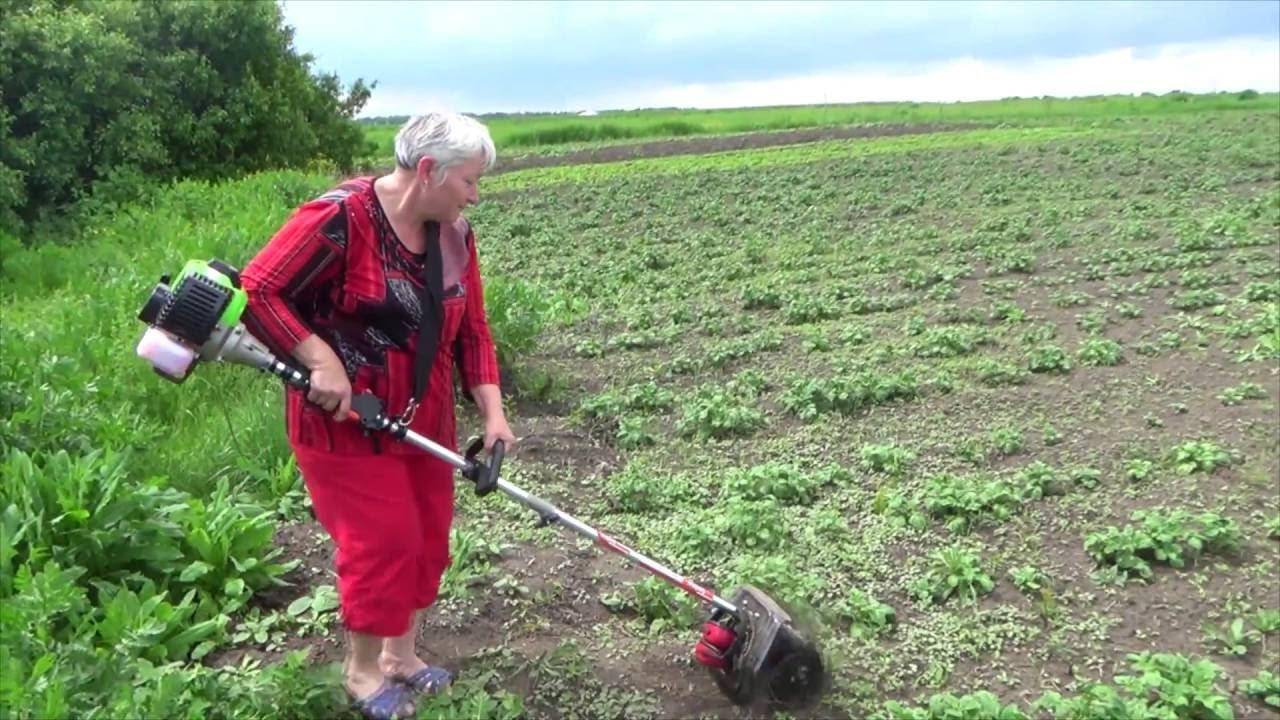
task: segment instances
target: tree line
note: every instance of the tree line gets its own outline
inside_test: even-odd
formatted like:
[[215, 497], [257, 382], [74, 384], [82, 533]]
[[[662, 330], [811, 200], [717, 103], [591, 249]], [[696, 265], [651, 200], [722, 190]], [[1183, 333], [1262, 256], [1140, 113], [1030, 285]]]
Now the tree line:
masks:
[[355, 116], [367, 101], [373, 87], [359, 79], [346, 88], [336, 75], [312, 71], [313, 56], [297, 52], [280, 8], [272, 1], [180, 2], [169, 0], [5, 0], [0, 11], [0, 212], [0, 230], [12, 236], [37, 237], [36, 228], [55, 222], [86, 198], [105, 205], [133, 200], [150, 184], [180, 178], [218, 179], [266, 169], [308, 167], [320, 163], [346, 173], [369, 151]]

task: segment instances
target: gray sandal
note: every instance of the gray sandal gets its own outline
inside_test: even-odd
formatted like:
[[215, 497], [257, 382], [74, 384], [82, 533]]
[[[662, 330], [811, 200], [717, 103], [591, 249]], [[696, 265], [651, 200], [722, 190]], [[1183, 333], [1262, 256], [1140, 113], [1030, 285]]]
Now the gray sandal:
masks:
[[434, 694], [449, 686], [453, 680], [453, 675], [447, 670], [441, 667], [427, 666], [408, 676], [398, 676], [397, 680], [420, 694]]
[[387, 680], [371, 695], [365, 698], [354, 700], [352, 704], [353, 709], [369, 720], [400, 720], [413, 717], [417, 712], [412, 702], [412, 697], [403, 685]]

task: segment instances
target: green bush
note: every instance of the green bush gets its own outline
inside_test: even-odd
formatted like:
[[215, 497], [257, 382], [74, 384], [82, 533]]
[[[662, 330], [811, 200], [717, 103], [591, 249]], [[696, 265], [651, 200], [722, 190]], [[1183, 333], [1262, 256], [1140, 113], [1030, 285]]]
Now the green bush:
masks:
[[139, 196], [139, 188], [150, 179], [227, 177], [265, 169], [309, 167], [319, 159], [345, 172], [369, 151], [354, 117], [369, 97], [370, 89], [359, 79], [345, 93], [335, 75], [311, 73], [311, 56], [297, 53], [279, 7], [271, 2], [197, 3], [69, 3], [50, 0], [19, 0], [6, 10], [5, 27], [0, 39], [0, 175], [0, 226], [15, 229], [39, 219], [56, 218], [64, 207], [87, 196], [110, 207]]

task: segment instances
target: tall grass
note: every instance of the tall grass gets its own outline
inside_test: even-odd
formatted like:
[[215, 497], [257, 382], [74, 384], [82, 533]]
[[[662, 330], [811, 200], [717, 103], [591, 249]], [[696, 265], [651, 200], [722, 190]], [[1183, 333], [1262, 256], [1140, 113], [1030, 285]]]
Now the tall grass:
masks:
[[[11, 447], [33, 454], [66, 450], [77, 454], [107, 448], [132, 451], [137, 459], [129, 468], [132, 480], [165, 475], [180, 489], [199, 495], [209, 492], [221, 477], [241, 482], [256, 477], [271, 477], [289, 453], [281, 421], [279, 382], [261, 373], [232, 366], [206, 366], [179, 386], [159, 378], [133, 351], [144, 327], [135, 316], [161, 274], [176, 272], [187, 259], [219, 258], [242, 268], [299, 203], [325, 190], [332, 178], [295, 172], [271, 172], [217, 185], [196, 181], [181, 182], [153, 196], [146, 206], [133, 206], [90, 225], [79, 241], [10, 249], [0, 266], [0, 292], [3, 314], [0, 335], [5, 360], [0, 369], [0, 452]], [[531, 295], [516, 279], [491, 278], [489, 293], [493, 331], [504, 360], [525, 351], [546, 317], [536, 309], [507, 307]]]

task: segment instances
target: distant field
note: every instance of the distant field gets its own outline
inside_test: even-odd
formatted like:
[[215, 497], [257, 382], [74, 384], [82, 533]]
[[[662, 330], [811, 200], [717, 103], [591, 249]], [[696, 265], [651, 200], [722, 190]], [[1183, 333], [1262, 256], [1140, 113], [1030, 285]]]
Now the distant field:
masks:
[[[568, 145], [790, 129], [872, 123], [942, 123], [975, 122], [1043, 125], [1085, 119], [1137, 115], [1162, 115], [1213, 110], [1276, 110], [1280, 94], [1239, 93], [1206, 95], [1175, 94], [1138, 96], [1112, 96], [1072, 99], [1038, 98], [962, 103], [879, 103], [751, 108], [724, 110], [678, 110], [606, 111], [586, 118], [571, 114], [504, 115], [482, 117], [492, 132], [500, 156], [542, 151]], [[398, 122], [367, 123], [367, 136], [378, 145], [377, 158], [391, 158]]]

